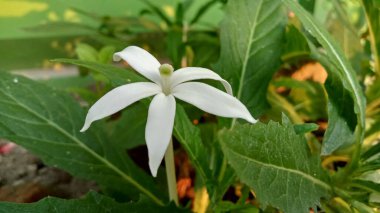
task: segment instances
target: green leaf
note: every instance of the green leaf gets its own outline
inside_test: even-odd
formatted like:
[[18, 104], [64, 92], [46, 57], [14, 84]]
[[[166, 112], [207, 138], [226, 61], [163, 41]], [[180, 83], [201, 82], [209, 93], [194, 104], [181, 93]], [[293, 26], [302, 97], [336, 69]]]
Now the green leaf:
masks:
[[310, 12], [312, 15], [315, 7], [315, 0], [298, 0], [300, 4], [301, 5], [309, 12]]
[[145, 145], [145, 128], [147, 119], [148, 109], [148, 105], [141, 103], [137, 103], [129, 106], [125, 109], [122, 112], [121, 118], [115, 121], [109, 122], [111, 133], [110, 131], [111, 136], [111, 140], [115, 141], [123, 147], [123, 149], [130, 149], [135, 147], [139, 145]]
[[344, 147], [353, 144], [355, 141], [355, 137], [354, 133], [357, 122], [354, 109], [355, 108], [346, 106], [354, 106], [354, 101], [348, 90], [345, 89], [342, 80], [337, 73], [331, 71], [339, 69], [325, 56], [316, 51], [314, 45], [312, 49], [312, 57], [316, 59], [322, 63], [328, 69], [329, 75], [325, 83], [325, 87], [328, 94], [328, 109], [329, 125], [324, 136], [323, 141], [321, 153], [322, 155], [326, 155], [330, 154], [335, 150], [341, 147]]
[[80, 133], [86, 113], [68, 94], [50, 88], [42, 84], [19, 76], [15, 76], [2, 72], [0, 76], [0, 138], [4, 138], [14, 142], [24, 147], [38, 156], [48, 165], [55, 166], [67, 171], [75, 176], [96, 181], [101, 185], [120, 192], [132, 198], [141, 193], [150, 198], [158, 204], [163, 205], [164, 201], [154, 185], [153, 179], [137, 167], [119, 146], [112, 141], [107, 141], [101, 130], [95, 126], [85, 133]]
[[331, 191], [325, 172], [322, 168], [319, 157], [311, 155], [307, 142], [304, 137], [295, 133], [293, 125], [288, 121], [281, 124], [271, 121], [267, 124], [258, 123], [254, 125], [237, 125], [231, 130], [225, 130], [221, 132], [220, 137], [224, 153], [227, 157], [230, 164], [235, 170], [241, 181], [251, 187], [254, 191], [263, 208], [268, 205], [278, 208], [286, 212], [309, 212], [309, 208], [314, 207], [318, 204], [321, 197], [328, 198]]
[[363, 160], [366, 160], [379, 153], [380, 153], [380, 143], [378, 143], [372, 146], [367, 150], [363, 153], [362, 154], [361, 156]]
[[317, 124], [311, 123], [306, 123], [304, 124], [294, 125], [294, 129], [296, 134], [299, 135], [300, 135], [310, 132], [318, 130], [319, 126]]
[[[297, 3], [291, 0], [282, 0], [299, 18], [308, 33], [315, 37], [325, 50], [326, 58], [332, 65], [333, 63], [335, 69], [329, 69], [329, 75], [334, 75], [336, 80], [339, 80], [342, 85], [345, 94], [349, 94], [353, 101], [353, 107], [356, 117], [357, 122], [353, 123], [351, 118], [347, 120], [343, 117], [339, 117], [346, 121], [349, 127], [357, 125], [357, 143], [361, 143], [364, 137], [365, 121], [365, 102], [364, 95], [359, 84], [352, 67], [345, 57], [340, 48], [333, 40], [326, 30], [314, 20], [314, 18]], [[338, 144], [325, 149], [323, 154], [328, 154], [332, 152], [337, 148], [344, 144]], [[339, 127], [340, 123], [330, 122], [329, 127], [330, 129]], [[339, 107], [350, 108], [345, 104]], [[330, 101], [334, 99], [329, 96]], [[345, 137], [347, 135], [341, 135], [341, 137]], [[350, 109], [344, 109], [345, 112]], [[334, 94], [330, 92], [329, 95]]]
[[115, 47], [113, 46], [106, 46], [101, 49], [100, 50], [98, 54], [98, 59], [100, 63], [102, 63], [107, 64], [112, 62], [112, 59], [113, 55], [116, 51], [115, 52]]
[[37, 213], [46, 212], [65, 213], [70, 212], [93, 213], [105, 213], [142, 212], [190, 212], [183, 209], [179, 209], [172, 203], [171, 205], [163, 207], [159, 206], [144, 198], [140, 198], [139, 202], [118, 203], [112, 199], [103, 195], [99, 194], [95, 192], [90, 192], [83, 198], [79, 199], [67, 200], [59, 198], [49, 197], [34, 203], [22, 204], [16, 203], [0, 202], [0, 213], [7, 213], [11, 212], [24, 213]]
[[365, 10], [365, 13], [368, 26], [370, 34], [371, 45], [375, 63], [375, 70], [380, 76], [380, 39], [378, 35], [380, 34], [380, 9], [379, 4], [380, 4], [378, 0], [361, 0], [363, 6]]
[[185, 111], [182, 106], [177, 104], [176, 114], [175, 119], [175, 125], [173, 131], [174, 135], [181, 144], [186, 151], [193, 165], [200, 176], [204, 182], [206, 182], [211, 179], [211, 171], [209, 167], [208, 156], [209, 156], [206, 150], [204, 145], [202, 143], [201, 136], [199, 128], [195, 127], [191, 122], [187, 116]]
[[283, 52], [281, 58], [284, 61], [293, 61], [298, 59], [302, 59], [309, 56], [310, 54], [310, 49], [307, 41], [303, 34], [293, 25], [289, 25], [287, 28], [286, 35], [285, 34], [286, 41], [284, 49], [283, 47]]
[[126, 84], [126, 83], [142, 81], [147, 81], [142, 77], [141, 77], [132, 71], [125, 68], [121, 68], [111, 65], [101, 64], [94, 62], [85, 61], [73, 59], [55, 59], [51, 61], [53, 62], [57, 62], [70, 64], [82, 67], [87, 68], [97, 73], [99, 73], [105, 76], [109, 80], [113, 87], [114, 86], [118, 86]]
[[280, 1], [264, 0], [242, 0], [238, 1], [228, 1], [226, 11], [226, 16], [221, 26], [221, 56], [217, 65], [219, 73], [230, 83], [237, 98], [241, 100], [255, 117], [259, 116], [269, 105], [266, 100], [267, 89], [270, 81], [273, 75], [280, 65], [281, 47], [283, 43], [284, 30], [287, 17]]
[[215, 4], [219, 2], [219, 0], [211, 0], [209, 1], [203, 5], [202, 6], [197, 12], [194, 16], [192, 20], [190, 21], [190, 25], [196, 24], [201, 18], [210, 8], [211, 7]]
[[98, 54], [97, 50], [93, 47], [87, 44], [83, 43], [78, 43], [76, 47], [75, 51], [78, 56], [79, 59], [85, 61], [90, 61], [94, 62], [98, 61]]
[[356, 179], [352, 181], [351, 185], [358, 188], [362, 189], [369, 192], [376, 193], [380, 193], [380, 184], [372, 181], [366, 180]]

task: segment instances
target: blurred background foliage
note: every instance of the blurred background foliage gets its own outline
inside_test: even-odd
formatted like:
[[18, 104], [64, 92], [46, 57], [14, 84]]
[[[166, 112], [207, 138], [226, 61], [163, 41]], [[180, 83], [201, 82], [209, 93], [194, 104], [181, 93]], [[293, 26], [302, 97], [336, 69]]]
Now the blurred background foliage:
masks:
[[[74, 56], [75, 45], [81, 41], [97, 41], [96, 45], [105, 44], [112, 44], [120, 49], [130, 44], [126, 36], [134, 33], [145, 32], [155, 32], [159, 29], [163, 30], [167, 27], [165, 21], [154, 17], [144, 1], [126, 0], [115, 0], [111, 2], [100, 0], [72, 0], [64, 1], [26, 0], [0, 0], [0, 69], [7, 70], [53, 66], [47, 61], [52, 58]], [[201, 19], [197, 27], [205, 29], [212, 29], [216, 28], [223, 14], [220, 6], [213, 5]], [[175, 19], [177, 0], [159, 0], [154, 2], [165, 14], [169, 19]], [[204, 1], [192, 1], [191, 8], [187, 11], [186, 16], [193, 17], [204, 4]], [[123, 37], [122, 41], [111, 39], [116, 37]], [[140, 41], [145, 39], [140, 33]]]

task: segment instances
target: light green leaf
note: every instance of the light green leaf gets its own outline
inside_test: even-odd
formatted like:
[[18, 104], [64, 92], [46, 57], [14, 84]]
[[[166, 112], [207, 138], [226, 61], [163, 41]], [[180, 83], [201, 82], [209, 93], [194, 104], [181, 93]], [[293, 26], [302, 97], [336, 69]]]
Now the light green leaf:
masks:
[[98, 58], [100, 63], [102, 63], [107, 64], [112, 62], [113, 55], [116, 51], [115, 52], [115, 47], [111, 46], [106, 46], [101, 49], [100, 50], [98, 54]]
[[55, 166], [67, 171], [73, 175], [98, 182], [102, 186], [118, 191], [132, 198], [141, 193], [150, 198], [158, 204], [162, 205], [165, 201], [154, 186], [153, 179], [137, 167], [119, 146], [112, 141], [107, 141], [100, 130], [95, 126], [85, 133], [80, 133], [86, 113], [73, 98], [65, 93], [50, 88], [44, 85], [19, 76], [13, 76], [4, 72], [0, 76], [0, 138], [4, 138], [14, 142], [24, 147], [38, 156], [48, 165]]
[[254, 191], [263, 209], [267, 204], [289, 213], [296, 212], [309, 212], [309, 208], [314, 207], [319, 204], [320, 197], [328, 198], [331, 191], [325, 172], [321, 167], [319, 156], [313, 156], [310, 152], [304, 137], [295, 133], [293, 125], [288, 121], [281, 124], [271, 121], [267, 124], [258, 123], [254, 125], [236, 125], [233, 130], [225, 130], [221, 132], [220, 137], [224, 153], [227, 157], [230, 164], [235, 170], [241, 181], [251, 187]]
[[[333, 65], [335, 69], [329, 69], [330, 74], [334, 76], [341, 81], [341, 83], [346, 94], [349, 94], [353, 101], [353, 106], [357, 122], [353, 123], [351, 119], [347, 120], [346, 121], [349, 127], [357, 125], [356, 133], [357, 137], [356, 142], [361, 143], [364, 137], [365, 121], [365, 104], [364, 95], [359, 84], [352, 67], [345, 57], [340, 48], [333, 40], [326, 30], [314, 20], [314, 18], [297, 3], [291, 0], [282, 0], [299, 18], [308, 33], [315, 37], [325, 50], [326, 52], [326, 58]], [[343, 144], [337, 144], [327, 149], [324, 150], [324, 154], [328, 154], [332, 152]], [[339, 123], [333, 124], [331, 121], [329, 127], [330, 129], [338, 127]], [[348, 104], [343, 106], [340, 106], [341, 109], [343, 107], [347, 108]], [[345, 119], [343, 116], [339, 118]], [[340, 136], [345, 138], [345, 135]], [[329, 100], [332, 100], [331, 96]], [[350, 109], [345, 109], [346, 111]], [[329, 93], [330, 96], [332, 93]]]
[[70, 64], [86, 68], [97, 73], [99, 73], [103, 75], [109, 80], [113, 87], [114, 86], [118, 86], [126, 84], [126, 83], [142, 81], [147, 81], [142, 77], [141, 77], [134, 72], [125, 68], [121, 68], [111, 65], [102, 64], [94, 62], [85, 61], [73, 59], [55, 59], [51, 61], [53, 62], [57, 62]]
[[16, 203], [0, 202], [0, 213], [7, 213], [11, 212], [24, 213], [39, 213], [43, 212], [50, 213], [48, 212], [63, 213], [73, 212], [88, 213], [109, 213], [138, 212], [163, 212], [189, 212], [185, 210], [177, 208], [173, 203], [171, 205], [163, 207], [159, 206], [144, 198], [140, 198], [139, 202], [118, 203], [112, 199], [103, 195], [99, 194], [95, 192], [90, 192], [83, 198], [79, 199], [67, 200], [59, 198], [48, 197], [35, 203], [22, 204]]
[[226, 16], [221, 26], [221, 56], [216, 68], [222, 76], [231, 84], [235, 95], [245, 104], [252, 114], [256, 117], [262, 113], [269, 105], [266, 100], [267, 89], [272, 76], [279, 67], [280, 63], [281, 49], [283, 42], [284, 29], [287, 17], [280, 1], [266, 0], [241, 0], [237, 1], [228, 1], [226, 11]]
[[76, 46], [76, 47], [75, 51], [78, 56], [79, 59], [85, 61], [89, 61], [94, 62], [98, 61], [98, 54], [97, 50], [93, 47], [87, 44], [83, 43], [78, 43]]

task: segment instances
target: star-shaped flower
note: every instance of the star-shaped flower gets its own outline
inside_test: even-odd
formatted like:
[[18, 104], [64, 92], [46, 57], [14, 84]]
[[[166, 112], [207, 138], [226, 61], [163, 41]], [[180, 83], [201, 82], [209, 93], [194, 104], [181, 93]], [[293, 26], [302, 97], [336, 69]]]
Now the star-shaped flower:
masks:
[[[173, 66], [166, 64], [161, 65], [155, 57], [143, 49], [135, 46], [129, 46], [122, 51], [114, 54], [114, 60], [119, 61], [123, 59], [140, 74], [153, 82], [142, 82], [127, 84], [116, 88], [106, 94], [101, 98], [90, 108], [81, 132], [86, 131], [90, 126], [92, 122], [113, 114], [134, 103], [144, 98], [155, 96], [149, 105], [148, 117], [145, 132], [145, 137], [148, 150], [150, 170], [153, 176], [156, 176], [158, 168], [163, 158], [172, 136], [176, 107], [175, 97], [189, 103], [207, 112], [218, 116], [244, 119], [251, 123], [256, 122], [247, 109], [238, 99], [232, 96], [232, 90], [230, 84], [213, 71], [204, 68], [194, 67], [181, 68], [173, 72]], [[227, 93], [221, 91], [204, 83], [196, 82], [189, 82], [201, 79], [210, 79], [220, 81], [226, 89]]]

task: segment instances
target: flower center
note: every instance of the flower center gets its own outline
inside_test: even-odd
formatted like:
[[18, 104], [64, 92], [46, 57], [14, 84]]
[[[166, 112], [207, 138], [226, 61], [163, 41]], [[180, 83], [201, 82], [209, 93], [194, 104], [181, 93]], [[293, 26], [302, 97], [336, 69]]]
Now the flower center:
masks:
[[172, 74], [174, 70], [174, 69], [171, 65], [167, 64], [163, 64], [159, 67], [160, 77], [161, 75], [162, 90], [165, 95], [169, 95], [171, 92], [171, 88], [170, 79]]

